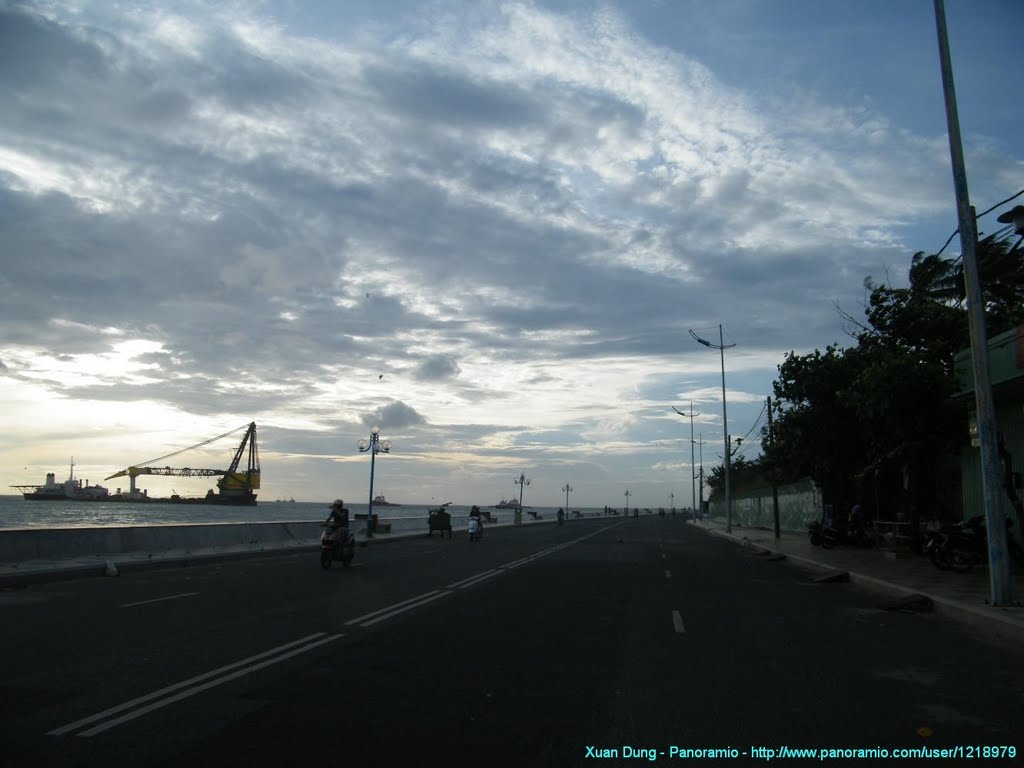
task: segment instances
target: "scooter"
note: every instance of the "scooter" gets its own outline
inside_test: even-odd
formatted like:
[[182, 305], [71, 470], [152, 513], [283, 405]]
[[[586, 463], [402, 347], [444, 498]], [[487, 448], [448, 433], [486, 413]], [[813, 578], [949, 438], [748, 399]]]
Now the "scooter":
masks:
[[814, 546], [821, 546], [827, 549], [833, 548], [839, 541], [840, 535], [837, 529], [830, 525], [824, 524], [819, 521], [814, 521], [808, 524], [808, 531], [809, 539]]
[[948, 534], [948, 529], [953, 526], [944, 526], [942, 530], [932, 531], [928, 532], [923, 550], [923, 554], [929, 559], [931, 563], [941, 570], [951, 570], [951, 565], [949, 559], [949, 555], [945, 545]]
[[[951, 570], [962, 573], [970, 571], [974, 566], [988, 563], [988, 540], [984, 516], [978, 515], [960, 523], [944, 526], [938, 531], [930, 533], [925, 546], [925, 552], [936, 567], [942, 570]], [[1024, 563], [1024, 552], [1012, 533], [1013, 520], [1007, 518], [1005, 522], [1007, 549], [1011, 559], [1019, 564]]]
[[479, 541], [482, 536], [482, 526], [479, 518], [474, 516], [469, 518], [468, 525], [469, 541]]
[[321, 548], [320, 561], [322, 568], [326, 570], [330, 568], [333, 561], [341, 561], [344, 567], [348, 567], [354, 558], [355, 542], [354, 534], [346, 527], [338, 525], [332, 525], [324, 523], [325, 529], [321, 537]]

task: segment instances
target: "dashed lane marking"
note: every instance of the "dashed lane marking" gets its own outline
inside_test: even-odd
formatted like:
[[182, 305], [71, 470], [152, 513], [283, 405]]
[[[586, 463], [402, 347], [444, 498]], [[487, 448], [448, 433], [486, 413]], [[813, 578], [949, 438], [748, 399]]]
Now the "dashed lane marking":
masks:
[[672, 620], [674, 629], [677, 634], [685, 634], [686, 631], [681, 615], [678, 610], [672, 610]]
[[147, 600], [123, 604], [119, 607], [124, 608], [145, 605], [192, 596], [198, 595], [200, 592], [191, 592]]

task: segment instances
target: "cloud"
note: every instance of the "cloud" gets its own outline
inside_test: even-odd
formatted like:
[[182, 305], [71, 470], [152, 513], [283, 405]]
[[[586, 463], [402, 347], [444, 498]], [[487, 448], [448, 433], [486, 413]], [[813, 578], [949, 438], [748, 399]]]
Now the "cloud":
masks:
[[390, 403], [375, 411], [362, 414], [361, 421], [368, 426], [379, 426], [384, 430], [398, 430], [408, 427], [426, 424], [426, 419], [413, 408], [399, 401]]
[[[298, 6], [286, 24], [271, 5], [223, 8], [186, 3], [141, 5], [126, 14], [111, 6], [18, 5], [0, 12], [0, 217], [5, 259], [0, 281], [0, 352], [7, 377], [47, 395], [110, 405], [133, 403], [208, 420], [270, 421], [289, 438], [290, 454], [322, 430], [430, 426], [436, 442], [452, 437], [496, 445], [488, 461], [525, 462], [549, 428], [580, 454], [629, 453], [628, 443], [669, 427], [652, 404], [678, 400], [681, 379], [695, 403], [714, 402], [718, 357], [693, 345], [686, 332], [723, 322], [738, 343], [728, 367], [772, 373], [784, 350], [823, 346], [842, 333], [833, 305], [856, 306], [864, 276], [902, 270], [919, 243], [905, 244], [908, 222], [940, 212], [948, 195], [948, 159], [941, 136], [914, 134], [863, 99], [828, 101], [808, 87], [748, 88], [642, 24], [634, 3], [553, 10], [537, 3], [485, 3], [438, 14], [388, 13], [386, 22], [302, 24]], [[980, 157], [986, 178], [1009, 179], [1005, 151], [993, 142]], [[735, 394], [738, 407], [754, 406], [769, 386], [746, 380]], [[129, 355], [123, 342], [146, 342], [149, 351]]]
[[413, 377], [421, 381], [436, 381], [456, 378], [461, 371], [455, 359], [449, 356], [441, 355], [436, 355], [422, 362]]

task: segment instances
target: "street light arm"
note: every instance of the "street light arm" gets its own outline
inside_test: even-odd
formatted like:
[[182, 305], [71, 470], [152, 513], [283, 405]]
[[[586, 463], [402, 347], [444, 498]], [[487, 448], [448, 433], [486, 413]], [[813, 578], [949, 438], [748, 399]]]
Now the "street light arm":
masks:
[[736, 346], [736, 342], [729, 344], [714, 344], [698, 336], [691, 330], [689, 332], [692, 337], [699, 343], [710, 348], [721, 350], [728, 349]]

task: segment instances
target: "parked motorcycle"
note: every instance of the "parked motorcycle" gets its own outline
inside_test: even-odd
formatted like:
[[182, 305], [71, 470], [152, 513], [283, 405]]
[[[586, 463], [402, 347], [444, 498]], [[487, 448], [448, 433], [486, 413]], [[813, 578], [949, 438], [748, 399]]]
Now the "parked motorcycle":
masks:
[[808, 526], [809, 539], [814, 546], [821, 546], [827, 549], [831, 549], [838, 543], [840, 536], [838, 531], [833, 526], [817, 521], [812, 521]]
[[[988, 563], [988, 539], [984, 516], [979, 515], [962, 522], [943, 526], [939, 531], [929, 532], [924, 551], [934, 565], [941, 570], [951, 570], [962, 573], [970, 571], [974, 566]], [[1006, 518], [1006, 528], [1007, 548], [1011, 559], [1020, 564], [1024, 563], [1024, 551], [1012, 534], [1013, 520]]]
[[355, 544], [354, 534], [346, 527], [325, 523], [321, 539], [321, 549], [320, 562], [323, 569], [329, 569], [333, 561], [341, 561], [344, 567], [348, 567], [354, 558]]
[[809, 539], [813, 545], [830, 549], [839, 544], [844, 544], [861, 547], [871, 547], [874, 542], [865, 525], [863, 517], [858, 506], [850, 516], [849, 523], [845, 529], [832, 525], [829, 518], [811, 522], [808, 526]]
[[468, 527], [469, 541], [479, 541], [482, 536], [482, 526], [479, 518], [474, 516], [469, 518]]
[[923, 553], [930, 561], [934, 565], [941, 570], [950, 570], [949, 553], [945, 546], [945, 542], [948, 534], [948, 529], [953, 526], [943, 526], [942, 530], [931, 531], [927, 532], [924, 546]]

